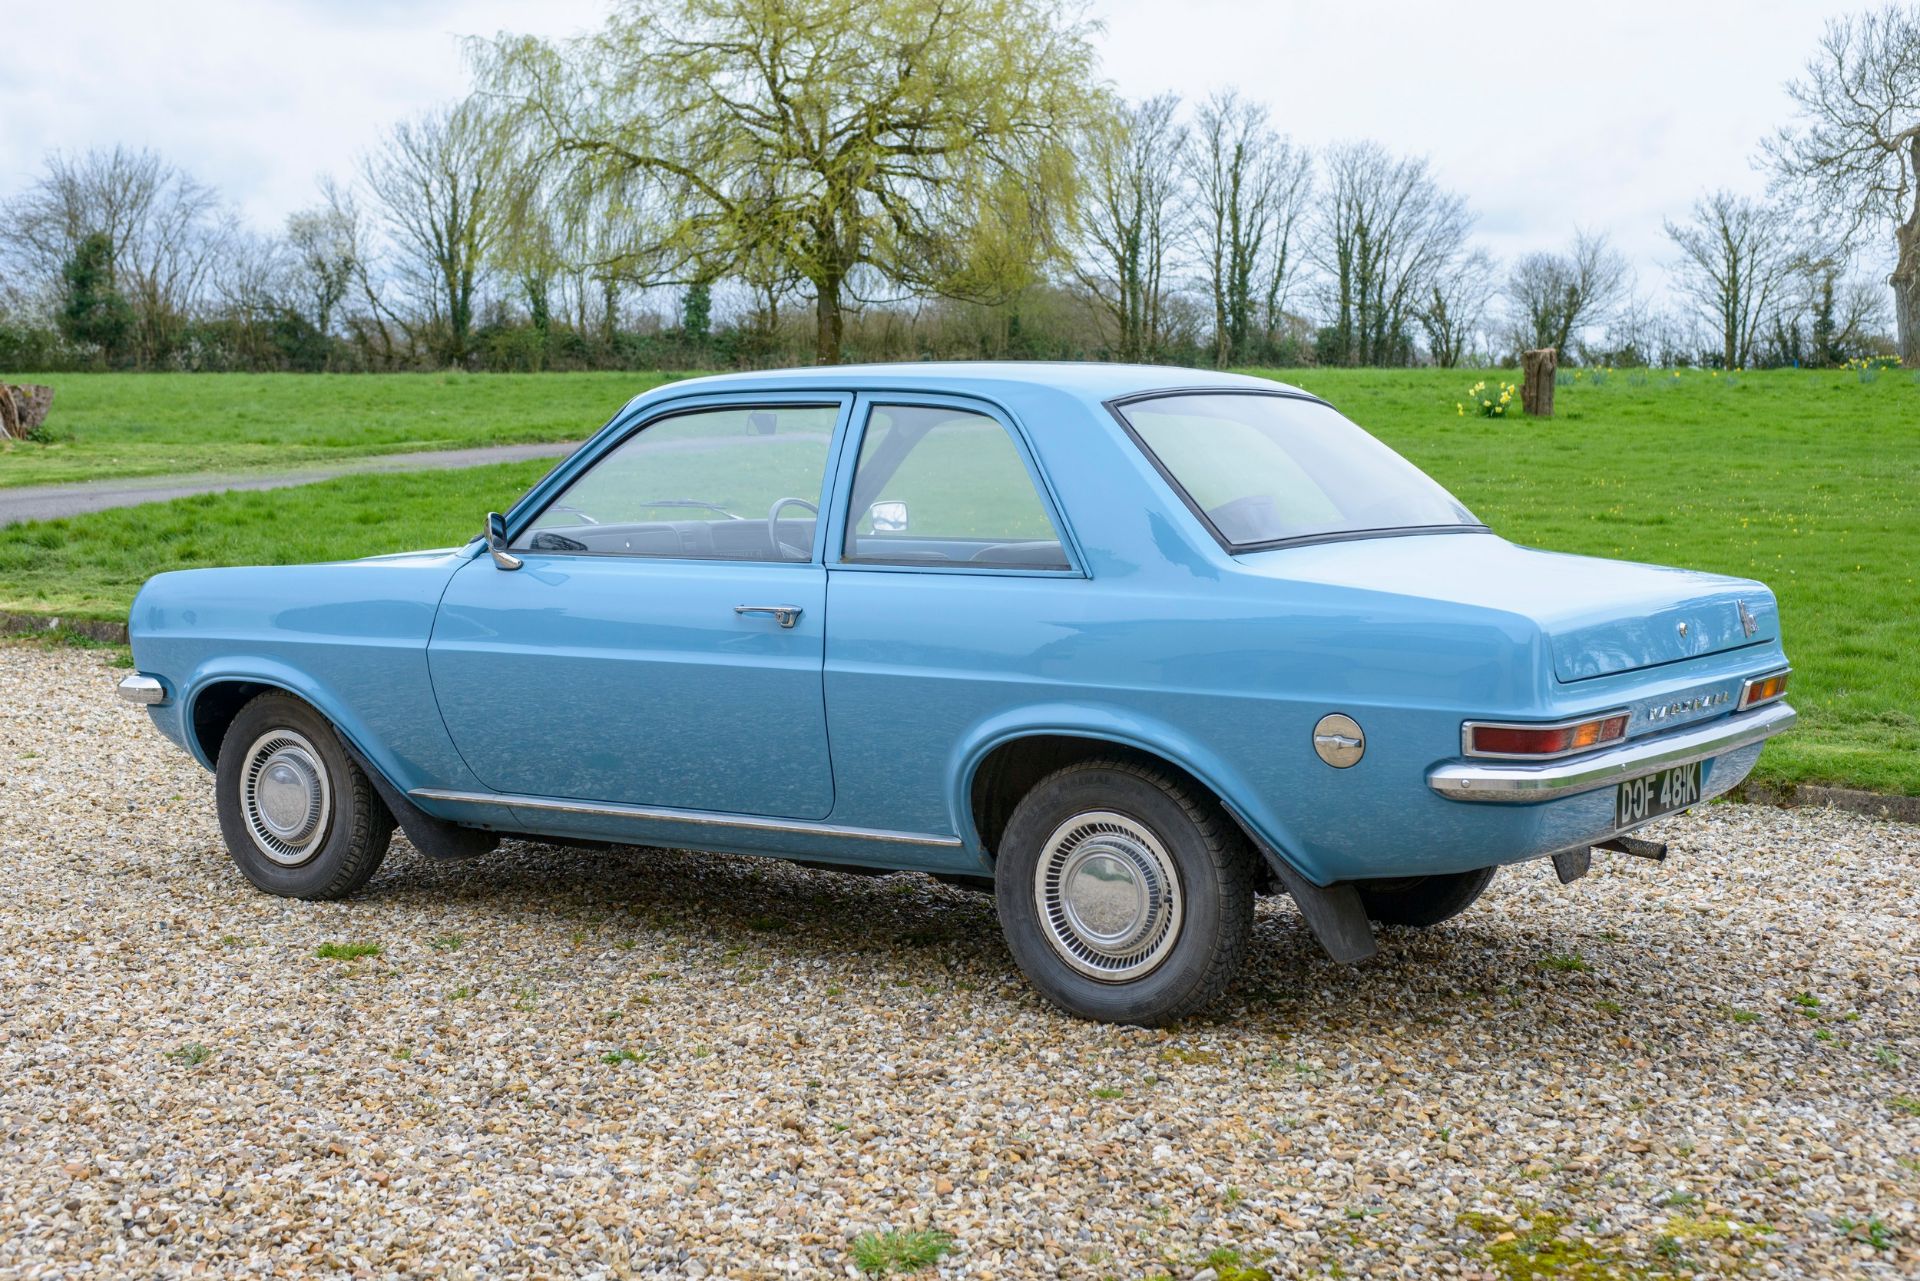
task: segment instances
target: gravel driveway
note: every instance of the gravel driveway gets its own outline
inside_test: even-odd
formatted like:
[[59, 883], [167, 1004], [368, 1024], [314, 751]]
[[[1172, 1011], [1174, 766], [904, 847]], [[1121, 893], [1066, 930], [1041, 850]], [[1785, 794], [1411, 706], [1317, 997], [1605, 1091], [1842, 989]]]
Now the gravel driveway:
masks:
[[[1480, 907], [1447, 928], [1387, 935], [1380, 959], [1352, 970], [1322, 961], [1286, 901], [1262, 901], [1249, 972], [1212, 1016], [1169, 1033], [1123, 1030], [1063, 1020], [1025, 990], [1000, 942], [990, 901], [907, 875], [868, 880], [761, 861], [641, 849], [596, 854], [513, 844], [469, 864], [430, 864], [401, 844], [362, 897], [341, 905], [288, 902], [252, 892], [221, 852], [208, 778], [110, 693], [118, 672], [98, 653], [2, 645], [0, 662], [0, 1275], [816, 1276], [850, 1271], [854, 1238], [883, 1228], [951, 1233], [940, 1276], [1196, 1276], [1221, 1249], [1285, 1275], [1419, 1276], [1913, 1276], [1920, 1267], [1920, 829], [1825, 813], [1719, 806], [1661, 827], [1675, 854], [1664, 868], [1612, 857], [1567, 889], [1541, 864], [1506, 872]], [[378, 946], [357, 960], [316, 957], [325, 944]]]

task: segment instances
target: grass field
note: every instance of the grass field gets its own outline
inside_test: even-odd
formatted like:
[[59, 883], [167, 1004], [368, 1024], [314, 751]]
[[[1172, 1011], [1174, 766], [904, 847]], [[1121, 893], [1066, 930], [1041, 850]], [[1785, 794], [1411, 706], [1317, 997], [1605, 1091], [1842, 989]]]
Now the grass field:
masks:
[[589, 373], [560, 376], [431, 374], [411, 375], [92, 374], [6, 375], [8, 381], [44, 382], [56, 388], [48, 443], [10, 443], [0, 448], [0, 487], [189, 472], [285, 469], [346, 457], [447, 448], [579, 439], [601, 426], [628, 398], [679, 375], [655, 373]]
[[[1461, 417], [1454, 407], [1476, 376], [1455, 371], [1308, 371], [1275, 375], [1323, 395], [1446, 484], [1495, 529], [1516, 541], [1573, 552], [1679, 565], [1762, 578], [1780, 597], [1802, 728], [1768, 747], [1759, 775], [1769, 782], [1820, 781], [1920, 796], [1920, 379], [1896, 369], [1866, 381], [1854, 373], [1775, 371], [1728, 376], [1618, 373], [1561, 387], [1558, 416], [1550, 421]], [[476, 531], [486, 510], [504, 508], [546, 468], [538, 463], [406, 476], [362, 476], [291, 491], [205, 497], [0, 530], [0, 609], [121, 616], [141, 580], [158, 570], [182, 566], [339, 558], [461, 541]], [[572, 375], [540, 379], [555, 389], [528, 404], [594, 403], [601, 417], [637, 380], [577, 393]], [[471, 387], [491, 380], [467, 377], [446, 383], [448, 397], [473, 406], [500, 402]], [[175, 385], [183, 414], [198, 384]], [[398, 378], [413, 396], [436, 380]]]

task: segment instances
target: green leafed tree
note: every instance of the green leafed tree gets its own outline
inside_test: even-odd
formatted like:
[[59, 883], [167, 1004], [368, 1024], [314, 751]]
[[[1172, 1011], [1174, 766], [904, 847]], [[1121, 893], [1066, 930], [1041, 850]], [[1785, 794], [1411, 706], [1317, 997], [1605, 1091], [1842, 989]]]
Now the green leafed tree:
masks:
[[136, 325], [133, 309], [114, 283], [112, 240], [104, 233], [97, 232], [84, 236], [62, 268], [62, 296], [58, 319], [59, 330], [70, 342], [98, 348], [109, 362], [116, 362], [126, 350]]
[[686, 289], [682, 302], [682, 330], [688, 341], [697, 343], [707, 341], [711, 333], [711, 285], [705, 281], [696, 281]]
[[475, 47], [481, 90], [495, 99], [522, 149], [555, 172], [555, 191], [582, 206], [642, 182], [659, 198], [630, 251], [677, 264], [682, 279], [790, 277], [806, 282], [815, 297], [818, 361], [839, 360], [845, 312], [868, 277], [894, 289], [997, 303], [1024, 289], [1055, 246], [1073, 194], [1070, 145], [1095, 96], [1091, 27], [1068, 0], [623, 0], [600, 32], [562, 43], [509, 35]]

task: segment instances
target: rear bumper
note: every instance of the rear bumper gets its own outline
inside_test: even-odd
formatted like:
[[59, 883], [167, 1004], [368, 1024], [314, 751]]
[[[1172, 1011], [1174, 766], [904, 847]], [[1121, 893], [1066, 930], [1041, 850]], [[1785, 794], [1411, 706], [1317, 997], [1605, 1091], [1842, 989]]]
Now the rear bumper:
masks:
[[1535, 764], [1500, 761], [1455, 761], [1434, 767], [1426, 777], [1431, 790], [1454, 801], [1513, 804], [1554, 800], [1611, 786], [1627, 779], [1665, 769], [1707, 760], [1756, 744], [1791, 727], [1798, 717], [1789, 705], [1777, 703], [1715, 720], [1703, 726], [1640, 739], [1602, 752]]

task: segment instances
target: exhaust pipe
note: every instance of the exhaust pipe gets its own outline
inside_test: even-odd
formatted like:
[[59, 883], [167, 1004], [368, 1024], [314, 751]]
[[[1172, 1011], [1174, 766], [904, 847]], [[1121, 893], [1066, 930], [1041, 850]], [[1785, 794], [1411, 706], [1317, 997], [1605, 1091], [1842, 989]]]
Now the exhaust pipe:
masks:
[[1593, 849], [1620, 853], [1656, 862], [1664, 862], [1668, 853], [1667, 843], [1646, 840], [1623, 835], [1595, 844]]

